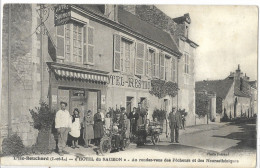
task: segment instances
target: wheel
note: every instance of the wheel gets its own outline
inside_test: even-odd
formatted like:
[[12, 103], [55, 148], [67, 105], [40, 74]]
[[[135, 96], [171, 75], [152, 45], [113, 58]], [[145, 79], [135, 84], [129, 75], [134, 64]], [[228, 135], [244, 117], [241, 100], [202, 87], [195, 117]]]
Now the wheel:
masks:
[[100, 146], [100, 152], [103, 156], [105, 153], [110, 153], [111, 149], [111, 139], [109, 137], [105, 137], [101, 139]]
[[158, 144], [160, 140], [159, 138], [159, 134], [154, 134], [152, 137], [152, 141], [154, 145]]

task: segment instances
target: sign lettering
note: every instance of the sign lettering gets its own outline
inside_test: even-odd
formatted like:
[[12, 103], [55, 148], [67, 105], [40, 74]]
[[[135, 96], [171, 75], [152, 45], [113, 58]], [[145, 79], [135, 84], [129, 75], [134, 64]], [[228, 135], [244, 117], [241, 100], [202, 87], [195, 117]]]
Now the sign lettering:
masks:
[[126, 87], [130, 88], [147, 89], [149, 90], [151, 86], [151, 82], [149, 81], [142, 80], [140, 79], [136, 79], [133, 77], [120, 76], [114, 75], [110, 75], [109, 78], [109, 82], [108, 84], [112, 86]]
[[66, 4], [60, 4], [62, 5], [58, 5], [56, 6], [54, 11], [55, 11], [54, 17], [55, 25], [56, 26], [63, 25], [67, 23], [71, 18], [71, 6]]

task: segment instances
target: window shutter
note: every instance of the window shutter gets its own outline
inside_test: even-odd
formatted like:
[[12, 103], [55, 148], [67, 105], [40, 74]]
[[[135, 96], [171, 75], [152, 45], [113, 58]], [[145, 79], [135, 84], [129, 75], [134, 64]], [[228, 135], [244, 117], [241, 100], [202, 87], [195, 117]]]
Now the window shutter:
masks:
[[156, 53], [155, 56], [155, 77], [159, 78], [159, 53]]
[[60, 25], [62, 26], [57, 26], [56, 29], [57, 33], [56, 31], [57, 39], [56, 37], [57, 41], [57, 57], [61, 58], [65, 58], [65, 34], [64, 27], [65, 29], [64, 25]]
[[144, 43], [137, 42], [136, 55], [136, 61], [135, 74], [138, 75], [144, 75], [144, 64], [145, 50]]
[[151, 68], [152, 74], [151, 72], [152, 77], [153, 77], [157, 76], [155, 74], [155, 53], [153, 53], [152, 55], [151, 53], [151, 58], [152, 56], [151, 61], [152, 67]]
[[120, 60], [121, 62], [121, 50], [120, 52], [121, 48], [121, 39], [120, 35], [116, 34], [114, 34], [114, 59], [113, 63], [114, 61], [113, 67], [114, 71], [120, 71], [121, 65]]
[[147, 47], [145, 57], [145, 75], [148, 76], [149, 76], [149, 50]]
[[172, 58], [172, 81], [175, 82], [176, 78], [176, 60], [173, 56]]
[[165, 77], [165, 55], [164, 54], [160, 52], [159, 54], [160, 64], [160, 71], [159, 69], [160, 74], [159, 75], [160, 79], [164, 79], [163, 80], [165, 79], [164, 75]]
[[87, 46], [88, 48], [87, 43], [87, 23], [83, 28], [83, 60], [84, 64], [87, 64], [88, 57], [87, 52]]
[[87, 35], [88, 39], [88, 43], [87, 54], [88, 54], [87, 59], [87, 63], [90, 64], [94, 64], [94, 28], [92, 27], [88, 27], [88, 31]]

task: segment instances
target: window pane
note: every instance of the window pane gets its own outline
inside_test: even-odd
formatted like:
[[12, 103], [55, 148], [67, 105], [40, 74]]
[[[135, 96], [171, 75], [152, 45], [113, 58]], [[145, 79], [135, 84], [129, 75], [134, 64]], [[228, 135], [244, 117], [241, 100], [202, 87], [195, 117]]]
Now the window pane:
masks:
[[60, 56], [64, 56], [64, 38], [62, 38], [58, 36], [57, 39], [57, 55]]
[[64, 36], [64, 25], [60, 26], [57, 26], [57, 35], [58, 35]]

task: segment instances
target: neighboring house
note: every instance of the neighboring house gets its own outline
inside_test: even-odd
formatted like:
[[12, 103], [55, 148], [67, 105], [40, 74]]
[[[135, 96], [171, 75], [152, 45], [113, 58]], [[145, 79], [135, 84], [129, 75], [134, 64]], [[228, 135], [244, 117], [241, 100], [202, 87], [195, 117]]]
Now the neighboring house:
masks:
[[[187, 125], [193, 125], [195, 116], [195, 90], [194, 69], [195, 49], [199, 46], [188, 38], [188, 28], [191, 22], [188, 13], [177, 19], [170, 18], [153, 5], [143, 5], [139, 6], [133, 5], [64, 5], [54, 6], [50, 4], [46, 5], [28, 4], [5, 4], [3, 12], [3, 45], [1, 121], [1, 139], [12, 133], [18, 133], [26, 146], [35, 144], [38, 132], [33, 128], [31, 116], [29, 110], [39, 105], [40, 100], [47, 102], [52, 109], [57, 110], [61, 101], [68, 102], [68, 109], [71, 113], [75, 107], [82, 111], [91, 110], [95, 113], [99, 107], [106, 113], [110, 107], [117, 108], [124, 106], [129, 113], [140, 102], [148, 108], [150, 120], [154, 108], [163, 108], [169, 112], [172, 107], [185, 108], [188, 112]], [[149, 94], [152, 79], [158, 79], [178, 83], [180, 93], [174, 98], [167, 96], [160, 99]]]
[[231, 72], [229, 76], [225, 79], [221, 80], [207, 80], [196, 82], [196, 87], [195, 89], [197, 93], [203, 90], [216, 93], [216, 113], [220, 114], [222, 118], [226, 114], [228, 118], [232, 119], [233, 118], [244, 116], [245, 117], [250, 117], [254, 116], [257, 103], [256, 102], [256, 91], [255, 93], [256, 87], [255, 82], [249, 82], [249, 77], [243, 75], [240, 69], [240, 65], [236, 71], [237, 72]]

